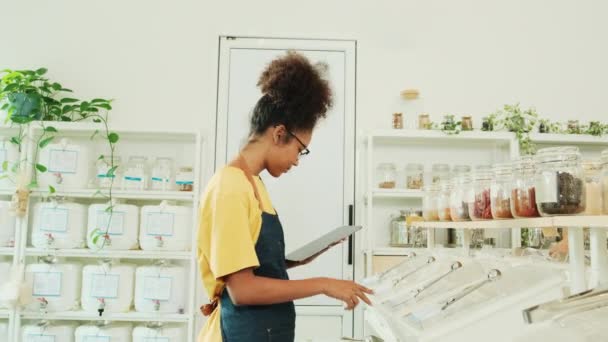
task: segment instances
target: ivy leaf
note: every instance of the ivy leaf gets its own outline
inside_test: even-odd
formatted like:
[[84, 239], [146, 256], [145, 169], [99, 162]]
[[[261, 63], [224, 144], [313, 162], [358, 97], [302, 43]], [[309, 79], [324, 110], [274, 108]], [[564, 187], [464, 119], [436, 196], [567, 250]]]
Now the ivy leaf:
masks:
[[52, 186], [49, 185], [49, 192], [50, 194], [54, 194], [56, 191], [56, 189]]
[[55, 90], [58, 91], [62, 89], [62, 86], [58, 83], [54, 83], [50, 86]]
[[29, 183], [27, 187], [30, 189], [34, 189], [38, 188], [38, 183], [35, 181], [33, 181]]
[[85, 111], [89, 109], [89, 103], [85, 101], [80, 104], [80, 109], [81, 111]]
[[48, 70], [47, 68], [40, 68], [36, 70], [35, 73], [40, 76], [46, 74]]
[[64, 114], [68, 113], [74, 109], [75, 107], [76, 106], [69, 105], [65, 105], [62, 109], [62, 114]]
[[46, 138], [41, 141], [40, 140], [39, 147], [42, 148], [43, 148], [47, 146], [54, 138], [55, 137], [50, 137]]
[[44, 131], [47, 132], [51, 132], [56, 133], [58, 132], [56, 128], [52, 126], [48, 126], [46, 127], [45, 127]]
[[79, 101], [78, 99], [72, 98], [64, 98], [59, 101], [62, 103], [74, 103]]
[[8, 160], [5, 160], [2, 164], [2, 171], [5, 172], [8, 170]]
[[115, 166], [111, 168], [107, 171], [106, 176], [106, 177], [111, 178], [113, 178], [115, 176], [115, 172], [118, 167], [119, 166]]
[[109, 142], [113, 144], [119, 141], [119, 135], [116, 133], [110, 133], [109, 135], [108, 133], [108, 138]]
[[94, 104], [94, 106], [102, 108], [109, 110], [113, 109], [112, 108], [110, 104], [104, 103], [100, 103], [98, 104]]
[[62, 115], [61, 117], [61, 121], [70, 122], [72, 121], [72, 118], [68, 117], [70, 116]]
[[98, 98], [94, 98], [96, 99], [91, 100], [91, 103], [95, 104], [96, 103], [106, 103], [107, 101], [108, 100]]
[[17, 137], [11, 137], [10, 142], [14, 144], [15, 145], [20, 145], [21, 143], [21, 139]]
[[104, 159], [104, 155], [100, 155], [97, 160], [101, 160]]
[[10, 105], [9, 103], [5, 103], [1, 108], [1, 110], [6, 110]]
[[47, 171], [47, 167], [41, 164], [36, 164], [35, 166], [38, 171], [42, 173], [46, 172]]
[[101, 119], [96, 118], [92, 120], [94, 121], [92, 122], [97, 123], [101, 123]]

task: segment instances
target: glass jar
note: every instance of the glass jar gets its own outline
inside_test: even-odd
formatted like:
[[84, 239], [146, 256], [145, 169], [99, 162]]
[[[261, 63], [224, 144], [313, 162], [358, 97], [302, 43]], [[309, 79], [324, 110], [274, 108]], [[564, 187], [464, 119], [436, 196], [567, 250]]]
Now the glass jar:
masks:
[[413, 222], [423, 221], [422, 212], [421, 210], [411, 209], [406, 217], [406, 224], [408, 232], [409, 245], [415, 247], [427, 247], [427, 229], [414, 227], [411, 226]]
[[465, 173], [454, 177], [453, 180], [453, 189], [450, 194], [450, 216], [453, 221], [466, 221], [470, 220], [468, 204], [474, 196], [470, 174]]
[[394, 129], [402, 129], [403, 127], [403, 117], [402, 113], [393, 113], [393, 117], [392, 126]]
[[[110, 188], [113, 182], [118, 175], [119, 178], [121, 177], [120, 172], [123, 168], [119, 165], [123, 162], [122, 161], [121, 157], [117, 156], [103, 155], [97, 160], [95, 165], [96, 171], [96, 178], [95, 182], [98, 188], [105, 189]], [[108, 173], [111, 169], [113, 164], [116, 169], [109, 175]]]
[[490, 117], [483, 117], [482, 120], [482, 131], [492, 131], [494, 130], [494, 126], [493, 121]]
[[173, 169], [173, 159], [166, 157], [162, 157], [156, 159], [152, 168], [150, 182], [152, 190], [159, 190], [166, 191], [172, 189]]
[[193, 168], [189, 166], [183, 166], [179, 168], [179, 169], [176, 175], [176, 184], [179, 191], [193, 191], [194, 177]]
[[416, 164], [410, 163], [406, 165], [406, 189], [421, 189], [423, 186], [423, 178], [424, 166], [421, 164]]
[[442, 181], [445, 180], [449, 180], [450, 176], [450, 168], [448, 164], [433, 164], [432, 166], [432, 170], [431, 174], [432, 178], [432, 184], [438, 184]]
[[602, 189], [604, 201], [603, 206], [603, 214], [608, 214], [608, 150], [604, 150], [601, 155], [602, 169]]
[[422, 209], [422, 215], [425, 221], [439, 221], [438, 210], [437, 204], [438, 206], [439, 187], [436, 185], [428, 185], [423, 188]]
[[585, 211], [585, 199], [584, 173], [581, 164], [581, 156], [578, 148], [573, 146], [565, 146], [563, 147], [555, 147], [540, 149], [535, 157], [536, 165], [537, 166], [535, 179], [536, 195], [536, 199], [539, 211], [542, 216], [563, 215], [568, 215], [579, 214]]
[[463, 174], [470, 174], [471, 170], [471, 168], [469, 165], [465, 165], [459, 164], [458, 165], [454, 165], [452, 171], [452, 176], [455, 177], [459, 176]]
[[418, 116], [418, 129], [423, 130], [427, 130], [431, 129], [431, 125], [430, 118], [429, 114], [423, 113]]
[[536, 199], [536, 191], [534, 181], [536, 167], [532, 156], [524, 156], [521, 158], [513, 162], [513, 180], [511, 194], [511, 210], [514, 217], [519, 218], [539, 217], [540, 215], [537, 208]]
[[463, 131], [471, 131], [473, 130], [473, 126], [472, 117], [470, 116], [462, 116], [461, 121], [461, 127]]
[[395, 164], [391, 163], [380, 163], [377, 168], [378, 187], [382, 189], [390, 189], [395, 188], [396, 184], [396, 169]]
[[131, 156], [128, 161], [124, 170], [123, 176], [122, 187], [125, 190], [146, 190], [147, 177], [146, 158], [141, 156]]
[[502, 163], [493, 165], [493, 178], [490, 185], [490, 191], [491, 211], [493, 219], [508, 219], [513, 218], [511, 210], [512, 171], [512, 165], [509, 163]]
[[469, 215], [472, 220], [485, 220], [492, 219], [490, 192], [490, 187], [493, 173], [491, 167], [487, 165], [478, 165], [475, 169], [473, 176], [473, 198], [473, 202], [468, 202]]
[[600, 160], [589, 160], [581, 162], [584, 171], [585, 189], [585, 215], [601, 215], [603, 211], [604, 203], [603, 205], [604, 200], [603, 195], [601, 174], [602, 164]]
[[452, 190], [452, 186], [451, 181], [445, 180], [440, 183], [440, 190], [438, 195], [438, 199], [437, 203], [439, 220], [442, 221], [452, 221], [450, 207], [450, 197]]
[[409, 243], [409, 239], [407, 226], [406, 219], [407, 214], [408, 214], [406, 210], [400, 210], [400, 214], [393, 216], [391, 220], [390, 227], [391, 231], [390, 245], [396, 247], [404, 247]]

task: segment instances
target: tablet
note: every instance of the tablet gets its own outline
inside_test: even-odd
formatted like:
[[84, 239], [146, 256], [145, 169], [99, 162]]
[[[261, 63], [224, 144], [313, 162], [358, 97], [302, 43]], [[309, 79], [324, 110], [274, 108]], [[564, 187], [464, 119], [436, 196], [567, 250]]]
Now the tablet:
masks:
[[332, 244], [346, 238], [361, 229], [362, 229], [362, 226], [343, 226], [337, 228], [291, 252], [286, 256], [286, 260], [291, 261], [300, 262], [320, 252]]

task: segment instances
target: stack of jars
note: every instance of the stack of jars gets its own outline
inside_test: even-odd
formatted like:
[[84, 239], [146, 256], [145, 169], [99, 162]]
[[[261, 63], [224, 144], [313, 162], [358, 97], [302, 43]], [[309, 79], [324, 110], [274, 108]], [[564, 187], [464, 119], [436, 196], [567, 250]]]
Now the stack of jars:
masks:
[[464, 166], [454, 167], [452, 179], [441, 179], [438, 183], [424, 188], [423, 215], [426, 221], [455, 221], [526, 218], [545, 216], [586, 214], [591, 215], [608, 214], [608, 150], [603, 152], [601, 160], [581, 161], [581, 153], [577, 147], [566, 146], [540, 149], [536, 156], [525, 156], [510, 163], [477, 166], [471, 174]]

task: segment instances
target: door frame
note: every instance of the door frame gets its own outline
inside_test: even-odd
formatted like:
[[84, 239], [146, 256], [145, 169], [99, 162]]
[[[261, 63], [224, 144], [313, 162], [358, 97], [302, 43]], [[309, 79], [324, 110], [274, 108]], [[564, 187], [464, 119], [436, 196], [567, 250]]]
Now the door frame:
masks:
[[[343, 214], [343, 222], [349, 222], [349, 211], [348, 204], [352, 204], [354, 209], [352, 219], [357, 218], [356, 187], [356, 136], [356, 58], [357, 42], [353, 40], [337, 40], [323, 39], [281, 38], [234, 36], [220, 36], [218, 47], [218, 68], [215, 125], [214, 171], [225, 165], [228, 160], [227, 151], [228, 112], [229, 96], [228, 92], [230, 81], [230, 62], [222, 63], [230, 60], [230, 53], [231, 49], [294, 50], [344, 52], [344, 88], [345, 92], [344, 107], [345, 146], [344, 153], [344, 174], [345, 178], [344, 201], [346, 205]], [[354, 280], [356, 260], [356, 241], [354, 237], [350, 246], [352, 264], [348, 263], [349, 253], [343, 253], [342, 279]], [[307, 309], [299, 311], [304, 315], [309, 316], [335, 315], [336, 306], [301, 306]], [[342, 332], [343, 336], [353, 336], [355, 328], [353, 324], [354, 317], [353, 312], [344, 311]]]

